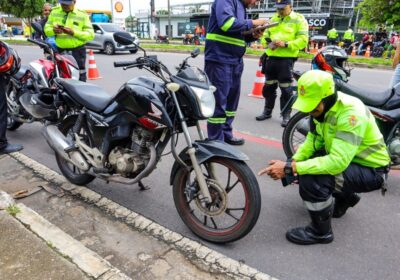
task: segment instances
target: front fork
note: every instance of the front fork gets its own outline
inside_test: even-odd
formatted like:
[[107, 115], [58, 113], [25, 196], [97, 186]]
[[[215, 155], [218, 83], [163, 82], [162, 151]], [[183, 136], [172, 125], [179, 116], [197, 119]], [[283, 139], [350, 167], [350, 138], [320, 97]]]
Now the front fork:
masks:
[[[197, 160], [196, 155], [196, 150], [193, 146], [192, 142], [187, 125], [179, 105], [179, 103], [176, 97], [176, 93], [179, 89], [179, 85], [175, 83], [170, 83], [166, 85], [170, 91], [177, 109], [178, 114], [181, 124], [183, 132], [188, 148], [187, 152], [190, 158], [194, 171], [196, 175], [196, 179], [199, 185], [200, 191], [204, 198], [207, 203], [211, 203], [212, 199], [209, 191], [205, 177]], [[203, 131], [199, 136], [204, 138]], [[200, 129], [198, 125], [198, 129]]]

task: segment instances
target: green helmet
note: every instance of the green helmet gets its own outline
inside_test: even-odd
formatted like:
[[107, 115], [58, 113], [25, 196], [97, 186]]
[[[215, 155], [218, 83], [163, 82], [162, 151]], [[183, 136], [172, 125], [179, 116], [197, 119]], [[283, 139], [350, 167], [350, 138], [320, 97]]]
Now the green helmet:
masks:
[[305, 113], [308, 113], [315, 109], [321, 101], [321, 100], [330, 95], [334, 94], [335, 90], [335, 86], [332, 74], [324, 71], [318, 70], [310, 70], [303, 74], [298, 81], [298, 94], [296, 102], [293, 104], [292, 108]]

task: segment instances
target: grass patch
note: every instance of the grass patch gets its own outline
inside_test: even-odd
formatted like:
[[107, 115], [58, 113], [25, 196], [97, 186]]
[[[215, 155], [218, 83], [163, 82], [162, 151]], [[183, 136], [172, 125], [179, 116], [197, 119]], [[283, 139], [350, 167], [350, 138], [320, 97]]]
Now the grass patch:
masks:
[[21, 211], [17, 205], [15, 204], [11, 205], [6, 208], [6, 210], [10, 215], [15, 217], [17, 214], [21, 212]]

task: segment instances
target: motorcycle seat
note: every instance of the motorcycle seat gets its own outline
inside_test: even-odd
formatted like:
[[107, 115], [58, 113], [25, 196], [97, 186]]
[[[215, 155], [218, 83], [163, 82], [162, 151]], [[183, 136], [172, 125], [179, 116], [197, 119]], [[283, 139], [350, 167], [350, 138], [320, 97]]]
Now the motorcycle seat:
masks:
[[385, 104], [389, 100], [393, 93], [392, 89], [387, 89], [383, 91], [379, 91], [367, 89], [363, 89], [346, 83], [340, 80], [335, 80], [335, 85], [336, 83], [337, 90], [349, 95], [359, 98], [364, 104], [368, 106], [379, 107]]
[[65, 89], [70, 95], [74, 99], [79, 103], [85, 107], [95, 112], [99, 113], [103, 111], [107, 106], [113, 100], [117, 93], [113, 94], [108, 93], [100, 87], [96, 85], [72, 79], [65, 79], [61, 78], [57, 80]]

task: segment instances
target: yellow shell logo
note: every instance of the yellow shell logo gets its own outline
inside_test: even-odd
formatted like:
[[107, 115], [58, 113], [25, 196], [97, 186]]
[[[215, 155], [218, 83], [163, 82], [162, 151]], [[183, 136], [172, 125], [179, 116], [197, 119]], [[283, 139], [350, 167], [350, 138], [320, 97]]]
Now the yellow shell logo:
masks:
[[122, 3], [118, 1], [119, 2], [116, 2], [114, 6], [116, 11], [116, 12], [121, 13], [123, 10], [123, 5]]
[[305, 89], [303, 85], [300, 87], [300, 95], [303, 96], [305, 95]]
[[277, 0], [278, 5], [280, 2], [281, 4], [281, 0]]

